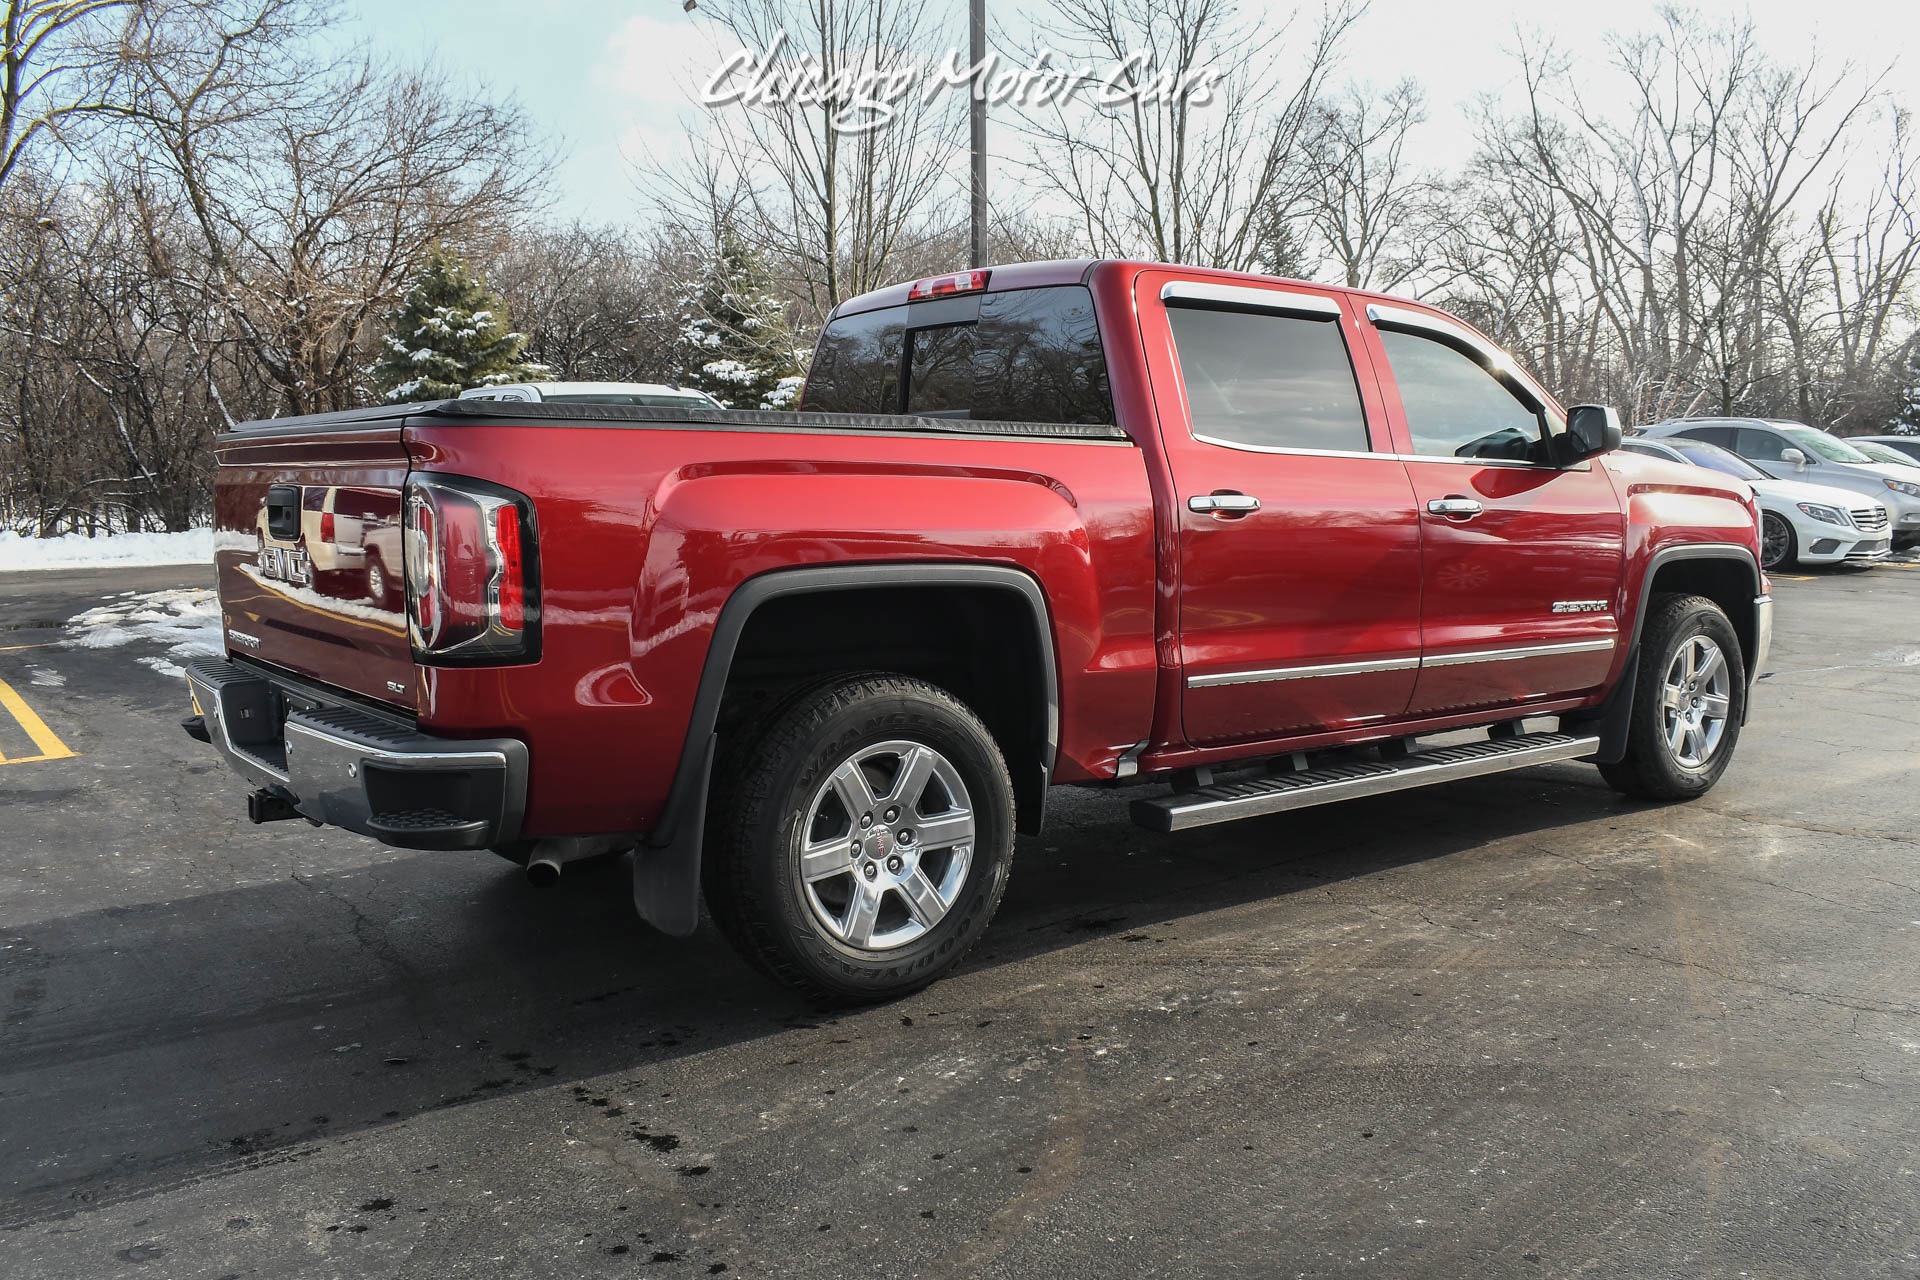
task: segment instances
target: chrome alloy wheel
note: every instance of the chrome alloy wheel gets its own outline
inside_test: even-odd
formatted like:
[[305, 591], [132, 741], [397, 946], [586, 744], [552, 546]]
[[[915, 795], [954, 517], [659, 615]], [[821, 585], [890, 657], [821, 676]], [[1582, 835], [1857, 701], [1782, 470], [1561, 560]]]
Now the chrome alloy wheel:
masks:
[[812, 798], [799, 845], [800, 880], [809, 910], [833, 938], [866, 952], [892, 950], [918, 939], [945, 918], [965, 885], [974, 850], [975, 818], [968, 792], [956, 768], [944, 755], [925, 745], [899, 739], [864, 747], [836, 767]]
[[1700, 769], [1711, 759], [1723, 739], [1730, 710], [1730, 675], [1723, 652], [1713, 640], [1696, 634], [1684, 640], [1666, 670], [1661, 696], [1662, 720], [1665, 742], [1674, 761], [1685, 769]]

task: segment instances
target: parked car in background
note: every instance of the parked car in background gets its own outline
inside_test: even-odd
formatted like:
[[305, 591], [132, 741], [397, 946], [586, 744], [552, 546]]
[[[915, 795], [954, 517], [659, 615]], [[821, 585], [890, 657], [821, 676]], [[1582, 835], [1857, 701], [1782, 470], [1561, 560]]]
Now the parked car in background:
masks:
[[1676, 437], [1701, 440], [1729, 449], [1771, 477], [1846, 489], [1885, 504], [1891, 513], [1892, 544], [1896, 549], [1920, 544], [1920, 478], [1904, 468], [1877, 462], [1842, 439], [1799, 423], [1751, 418], [1697, 418], [1670, 420], [1647, 427], [1643, 437], [1661, 439]]
[[547, 382], [493, 385], [471, 388], [461, 392], [459, 399], [519, 402], [604, 404], [637, 407], [697, 408], [723, 408], [718, 401], [703, 392], [668, 384], [601, 382]]
[[1661, 440], [1638, 437], [1622, 441], [1624, 450], [1685, 465], [1704, 467], [1746, 481], [1756, 494], [1761, 510], [1762, 567], [1770, 570], [1791, 564], [1820, 565], [1848, 561], [1870, 563], [1890, 557], [1890, 513], [1886, 505], [1853, 492], [1799, 481], [1776, 480], [1721, 446], [1682, 437]]
[[1920, 435], [1877, 435], [1862, 437], [1849, 437], [1847, 442], [1857, 447], [1864, 443], [1873, 443], [1898, 452], [1915, 462], [1920, 464]]
[[1864, 453], [1875, 462], [1901, 468], [1910, 468], [1920, 472], [1920, 457], [1913, 456], [1873, 439], [1848, 438], [1846, 443]]

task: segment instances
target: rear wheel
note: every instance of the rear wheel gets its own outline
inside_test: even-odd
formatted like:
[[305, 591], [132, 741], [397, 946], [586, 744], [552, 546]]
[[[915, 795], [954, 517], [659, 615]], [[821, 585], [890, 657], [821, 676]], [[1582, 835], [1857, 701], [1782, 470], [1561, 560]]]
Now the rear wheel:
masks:
[[1762, 515], [1761, 534], [1762, 567], [1771, 570], [1794, 563], [1797, 555], [1796, 539], [1791, 524], [1783, 517], [1773, 512], [1767, 512]]
[[1699, 596], [1654, 596], [1642, 634], [1640, 677], [1635, 686], [1626, 753], [1620, 762], [1599, 766], [1610, 785], [1631, 796], [1662, 801], [1691, 799], [1711, 789], [1730, 762], [1744, 716], [1746, 685], [1743, 657], [1730, 621], [1716, 603]]
[[812, 996], [838, 1002], [877, 1001], [915, 991], [950, 970], [984, 931], [1003, 894], [1012, 853], [1013, 799], [1007, 769], [996, 743], [974, 713], [947, 692], [922, 681], [896, 675], [866, 675], [835, 682], [804, 695], [728, 752], [710, 817], [702, 870], [709, 909], [723, 932], [757, 968]]

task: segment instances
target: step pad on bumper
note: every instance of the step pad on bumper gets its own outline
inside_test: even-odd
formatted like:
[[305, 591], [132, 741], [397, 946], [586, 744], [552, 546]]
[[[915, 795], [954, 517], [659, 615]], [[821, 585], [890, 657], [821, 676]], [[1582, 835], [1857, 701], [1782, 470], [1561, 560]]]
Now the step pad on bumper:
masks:
[[1599, 737], [1555, 732], [1520, 735], [1434, 748], [1394, 761], [1349, 761], [1303, 772], [1215, 784], [1171, 795], [1133, 801], [1130, 814], [1137, 824], [1163, 833], [1269, 814], [1592, 755], [1599, 749]]

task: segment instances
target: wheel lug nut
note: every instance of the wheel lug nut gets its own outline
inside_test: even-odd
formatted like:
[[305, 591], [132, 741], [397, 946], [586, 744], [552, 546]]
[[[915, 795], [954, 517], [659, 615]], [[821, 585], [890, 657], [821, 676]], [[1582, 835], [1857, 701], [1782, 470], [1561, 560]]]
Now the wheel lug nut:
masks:
[[896, 820], [899, 812], [897, 807], [890, 807], [885, 811], [884, 818], [886, 822], [890, 823]]
[[868, 862], [863, 867], [863, 872], [864, 877], [870, 880], [874, 879], [877, 874], [877, 868], [875, 864]]
[[871, 813], [862, 814], [860, 821], [861, 828], [864, 829], [871, 827], [874, 819]]
[[902, 859], [897, 856], [891, 856], [887, 862], [887, 867], [890, 872], [896, 873], [900, 871], [903, 865]]
[[897, 839], [900, 844], [911, 844], [915, 837], [914, 833], [911, 828], [903, 828], [898, 832]]

